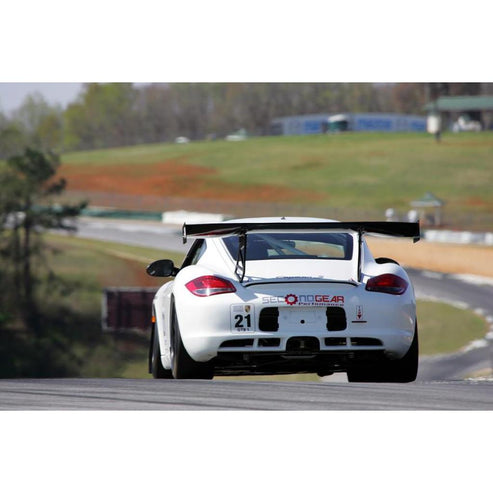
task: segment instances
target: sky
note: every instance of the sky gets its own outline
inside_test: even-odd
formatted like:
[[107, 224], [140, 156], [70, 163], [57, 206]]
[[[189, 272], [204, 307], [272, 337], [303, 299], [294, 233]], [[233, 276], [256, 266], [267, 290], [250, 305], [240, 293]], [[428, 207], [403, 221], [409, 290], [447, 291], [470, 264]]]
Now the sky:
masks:
[[14, 110], [20, 107], [27, 96], [36, 93], [40, 93], [49, 104], [59, 104], [65, 107], [76, 99], [82, 88], [82, 83], [40, 83], [30, 82], [22, 83], [0, 82], [0, 111], [8, 115]]

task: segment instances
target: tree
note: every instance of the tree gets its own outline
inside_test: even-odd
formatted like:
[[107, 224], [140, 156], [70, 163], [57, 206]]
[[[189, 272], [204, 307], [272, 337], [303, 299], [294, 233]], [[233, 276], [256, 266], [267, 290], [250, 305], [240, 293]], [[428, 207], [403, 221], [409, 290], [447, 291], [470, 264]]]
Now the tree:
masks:
[[270, 130], [270, 122], [275, 116], [275, 98], [276, 94], [280, 89], [279, 84], [253, 83], [255, 84], [245, 84], [242, 92], [241, 105], [243, 110], [246, 126], [252, 128], [256, 134], [264, 135], [268, 135]]
[[70, 104], [64, 114], [66, 131], [65, 136], [65, 143], [67, 147], [77, 149], [94, 149], [108, 147], [131, 145], [139, 141], [138, 133], [139, 129], [136, 120], [137, 114], [135, 107], [137, 92], [132, 84], [122, 83], [97, 84], [92, 83], [84, 85], [84, 91], [77, 102]]
[[7, 158], [22, 151], [28, 144], [28, 138], [19, 126], [18, 124], [12, 122], [8, 122], [1, 126], [0, 127], [0, 158]]
[[48, 229], [75, 229], [67, 220], [77, 216], [87, 204], [81, 203], [74, 205], [59, 205], [53, 203], [53, 198], [59, 196], [66, 187], [66, 180], [56, 176], [60, 162], [58, 156], [52, 153], [44, 153], [27, 147], [23, 154], [14, 156], [8, 159], [5, 167], [0, 169], [0, 255], [5, 261], [2, 276], [10, 281], [11, 306], [18, 307], [19, 313], [15, 314], [23, 321], [26, 328], [32, 330], [37, 336], [43, 331], [39, 323], [39, 309], [35, 294], [36, 276], [33, 268], [35, 259], [42, 257], [44, 246], [40, 233]]
[[43, 150], [56, 149], [60, 149], [62, 142], [62, 108], [58, 105], [51, 106], [38, 92], [32, 95], [28, 95], [19, 109], [14, 112], [13, 121], [23, 133], [29, 146]]
[[171, 88], [171, 95], [173, 100], [172, 109], [172, 114], [176, 120], [178, 133], [195, 140], [204, 138], [209, 127], [210, 112], [212, 107], [210, 95], [211, 84], [189, 83], [176, 83]]
[[422, 110], [423, 107], [426, 102], [426, 92], [423, 84], [413, 83], [402, 83], [393, 85], [392, 90], [392, 106], [395, 112], [404, 113], [419, 114]]
[[138, 91], [136, 101], [136, 110], [138, 114], [138, 133], [139, 143], [144, 142], [163, 142], [166, 140], [170, 140], [173, 135], [177, 134], [175, 120], [172, 116], [172, 106], [169, 84], [151, 84], [143, 87]]

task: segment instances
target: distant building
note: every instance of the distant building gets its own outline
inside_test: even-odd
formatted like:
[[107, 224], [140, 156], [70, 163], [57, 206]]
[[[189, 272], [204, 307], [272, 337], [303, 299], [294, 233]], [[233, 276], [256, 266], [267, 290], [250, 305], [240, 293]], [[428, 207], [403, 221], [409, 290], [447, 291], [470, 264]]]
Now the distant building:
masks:
[[272, 120], [271, 125], [271, 135], [298, 135], [317, 134], [329, 132], [359, 131], [374, 132], [426, 132], [426, 118], [423, 116], [399, 114], [375, 113], [355, 113], [333, 114], [324, 113], [322, 114], [300, 115], [277, 118]]
[[325, 133], [328, 129], [328, 119], [333, 114], [325, 113], [323, 114], [314, 114], [291, 116], [284, 117], [273, 119], [271, 122], [271, 135], [301, 135]]
[[489, 95], [480, 95], [478, 96], [443, 96], [425, 105], [424, 108], [430, 115], [439, 115], [442, 121], [442, 130], [449, 128], [454, 131], [476, 131], [488, 129], [493, 130], [493, 96]]

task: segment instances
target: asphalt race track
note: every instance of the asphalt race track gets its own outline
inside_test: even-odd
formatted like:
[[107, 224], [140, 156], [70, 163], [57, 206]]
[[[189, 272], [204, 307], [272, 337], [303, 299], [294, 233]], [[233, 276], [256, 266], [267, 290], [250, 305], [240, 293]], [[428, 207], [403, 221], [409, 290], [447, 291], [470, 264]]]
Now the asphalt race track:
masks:
[[[493, 284], [478, 284], [464, 281], [461, 276], [407, 269], [413, 284], [418, 298], [433, 299], [443, 301], [475, 311], [489, 321], [491, 332], [493, 323]], [[418, 376], [418, 380], [446, 380], [463, 379], [479, 370], [493, 366], [493, 341], [484, 339], [476, 341], [464, 350], [454, 354], [421, 358]]]
[[364, 410], [493, 410], [493, 381], [468, 381], [422, 382], [407, 384], [375, 384], [292, 382], [266, 382], [223, 380], [197, 381], [110, 379], [45, 379], [36, 380], [0, 380], [0, 410], [199, 410]]
[[190, 244], [183, 244], [180, 226], [170, 226], [152, 221], [135, 221], [80, 218], [77, 223], [77, 229], [76, 236], [137, 246], [144, 246], [158, 249], [175, 251], [184, 253], [188, 251]]

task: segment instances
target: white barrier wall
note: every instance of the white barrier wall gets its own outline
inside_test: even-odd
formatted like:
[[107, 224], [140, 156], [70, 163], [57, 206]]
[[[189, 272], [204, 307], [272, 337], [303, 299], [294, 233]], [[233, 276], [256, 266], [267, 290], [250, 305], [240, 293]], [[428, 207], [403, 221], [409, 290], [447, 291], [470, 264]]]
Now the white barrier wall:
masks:
[[205, 213], [193, 212], [182, 210], [177, 211], [167, 211], [162, 214], [162, 222], [166, 224], [172, 224], [183, 225], [183, 223], [211, 223], [220, 222], [229, 218], [223, 214]]
[[426, 241], [444, 243], [471, 244], [479, 244], [493, 246], [493, 233], [478, 233], [463, 231], [432, 230], [427, 230], [423, 232], [423, 237]]

